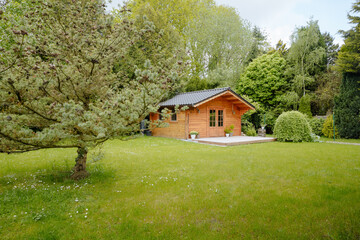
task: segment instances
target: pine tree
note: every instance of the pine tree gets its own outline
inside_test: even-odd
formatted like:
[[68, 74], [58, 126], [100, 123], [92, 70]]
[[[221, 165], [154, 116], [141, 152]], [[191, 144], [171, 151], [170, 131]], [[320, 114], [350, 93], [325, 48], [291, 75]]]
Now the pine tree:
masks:
[[[126, 69], [120, 67], [114, 72], [114, 65], [128, 55], [133, 46], [142, 39], [145, 34], [150, 34], [154, 32], [150, 23], [142, 29], [136, 29], [134, 23], [126, 18], [127, 8], [122, 9], [124, 16], [119, 23], [114, 23], [111, 15], [105, 13], [105, 3], [101, 0], [81, 0], [77, 1], [59, 0], [34, 0], [23, 1], [21, 5], [11, 2], [2, 13], [0, 22], [2, 39], [0, 46], [0, 152], [17, 153], [49, 148], [77, 148], [78, 155], [72, 177], [76, 179], [87, 177], [86, 162], [88, 149], [114, 137], [128, 135], [139, 129], [139, 123], [151, 112], [157, 111], [157, 104], [177, 82], [181, 66], [175, 50], [171, 57], [152, 64], [149, 60], [144, 61], [143, 67], [135, 68], [135, 78], [129, 78]], [[23, 15], [19, 17], [10, 12], [12, 6]]]

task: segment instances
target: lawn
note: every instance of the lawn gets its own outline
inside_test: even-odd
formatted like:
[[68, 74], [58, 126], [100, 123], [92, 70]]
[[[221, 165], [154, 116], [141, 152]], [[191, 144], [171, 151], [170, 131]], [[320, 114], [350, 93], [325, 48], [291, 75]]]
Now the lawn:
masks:
[[77, 182], [68, 179], [69, 171], [73, 166], [76, 150], [44, 150], [16, 155], [0, 154], [0, 239], [360, 239], [360, 146], [319, 143], [270, 143], [224, 147], [211, 146], [170, 139], [144, 137], [133, 140], [125, 141], [113, 140], [103, 145], [104, 157], [98, 161], [90, 154], [88, 168], [91, 175], [88, 179]]

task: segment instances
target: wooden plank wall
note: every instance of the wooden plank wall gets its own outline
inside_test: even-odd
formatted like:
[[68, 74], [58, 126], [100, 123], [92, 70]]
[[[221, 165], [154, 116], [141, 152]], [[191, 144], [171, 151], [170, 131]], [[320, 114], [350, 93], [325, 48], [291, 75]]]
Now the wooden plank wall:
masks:
[[[186, 138], [185, 132], [186, 127], [185, 122], [186, 121], [185, 117], [186, 115], [184, 111], [183, 111], [177, 114], [177, 120], [176, 122], [170, 121], [170, 119], [163, 121], [169, 123], [169, 127], [161, 128], [156, 128], [152, 130], [152, 135], [154, 136], [158, 136], [165, 137], [182, 139]], [[152, 114], [151, 113], [150, 118], [151, 121], [159, 119], [158, 118], [158, 114]]]
[[247, 107], [240, 109], [237, 107], [233, 106], [231, 102], [222, 97], [220, 97], [199, 106], [198, 109], [192, 109], [188, 111], [190, 111], [189, 122], [189, 131], [195, 130], [199, 132], [199, 137], [209, 137], [209, 109], [212, 107], [220, 109], [224, 109], [224, 128], [231, 126], [229, 125], [234, 125], [234, 129], [233, 136], [241, 136], [241, 117], [249, 108]]

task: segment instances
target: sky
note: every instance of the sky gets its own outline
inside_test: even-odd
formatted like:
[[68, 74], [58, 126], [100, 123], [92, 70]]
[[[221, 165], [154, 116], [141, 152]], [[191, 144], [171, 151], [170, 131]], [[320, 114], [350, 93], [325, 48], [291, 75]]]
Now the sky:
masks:
[[[318, 20], [321, 32], [329, 32], [335, 39], [335, 43], [343, 44], [343, 40], [341, 36], [338, 32], [340, 30], [349, 30], [352, 26], [348, 23], [347, 14], [350, 12], [352, 4], [355, 0], [214, 0], [218, 4], [233, 7], [237, 10], [241, 18], [248, 20], [253, 26], [256, 25], [266, 34], [268, 41], [273, 47], [280, 39], [289, 45], [291, 35], [297, 27], [305, 26], [310, 19]], [[123, 2], [121, 0], [113, 0], [109, 7], [115, 7]]]

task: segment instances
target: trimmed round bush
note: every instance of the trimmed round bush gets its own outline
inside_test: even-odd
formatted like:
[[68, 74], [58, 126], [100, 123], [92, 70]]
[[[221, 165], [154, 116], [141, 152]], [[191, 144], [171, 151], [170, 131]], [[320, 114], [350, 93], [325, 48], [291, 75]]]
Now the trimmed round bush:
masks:
[[309, 123], [313, 133], [319, 136], [322, 136], [323, 135], [322, 131], [324, 122], [325, 122], [325, 120], [320, 118], [314, 118], [316, 117], [309, 119]]
[[285, 112], [280, 115], [276, 121], [274, 129], [274, 133], [278, 141], [289, 142], [309, 142], [312, 140], [311, 135], [312, 131], [310, 126], [305, 115], [297, 111], [288, 111], [290, 112]]

